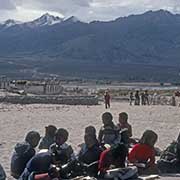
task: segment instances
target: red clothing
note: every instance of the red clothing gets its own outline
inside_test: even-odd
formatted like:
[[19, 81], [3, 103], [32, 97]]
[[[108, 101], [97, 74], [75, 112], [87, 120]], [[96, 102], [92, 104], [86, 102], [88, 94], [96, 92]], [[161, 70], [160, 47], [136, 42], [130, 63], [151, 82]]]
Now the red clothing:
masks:
[[136, 144], [132, 149], [129, 154], [128, 159], [131, 163], [139, 162], [140, 163], [148, 163], [150, 166], [155, 164], [155, 153], [154, 148], [148, 145], [144, 144]]
[[110, 149], [106, 149], [106, 150], [102, 152], [100, 156], [98, 168], [100, 172], [106, 172], [104, 171], [108, 170], [109, 166], [110, 166], [112, 161], [110, 157], [109, 150], [110, 152]]
[[51, 179], [48, 174], [49, 173], [45, 173], [43, 174], [35, 175], [34, 180], [51, 180]]
[[113, 165], [118, 168], [119, 166], [119, 168], [122, 167], [122, 169], [125, 165], [125, 159], [122, 159], [118, 158], [115, 160], [114, 161], [110, 151], [110, 148], [102, 152], [100, 156], [98, 168], [100, 172], [104, 173], [108, 170], [111, 165]]
[[109, 94], [105, 94], [104, 96], [105, 102], [109, 102], [110, 100], [110, 95]]

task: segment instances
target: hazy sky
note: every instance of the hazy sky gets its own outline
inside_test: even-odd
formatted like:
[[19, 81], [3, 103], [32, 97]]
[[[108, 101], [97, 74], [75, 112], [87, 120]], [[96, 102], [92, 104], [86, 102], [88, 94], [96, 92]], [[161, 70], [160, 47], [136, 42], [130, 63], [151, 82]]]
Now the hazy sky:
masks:
[[64, 17], [75, 16], [84, 21], [99, 20], [107, 20], [114, 19], [121, 16], [126, 16], [130, 14], [136, 14], [144, 12], [148, 10], [152, 10], [165, 9], [175, 13], [180, 13], [180, 0], [0, 0], [0, 22], [9, 18], [24, 21], [28, 21], [34, 19], [47, 12], [56, 15]]

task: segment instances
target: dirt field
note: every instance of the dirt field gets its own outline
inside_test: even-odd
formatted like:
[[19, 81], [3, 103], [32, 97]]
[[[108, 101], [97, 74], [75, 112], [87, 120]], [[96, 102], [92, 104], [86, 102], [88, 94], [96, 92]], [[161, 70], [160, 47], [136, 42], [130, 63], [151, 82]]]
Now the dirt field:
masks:
[[[14, 105], [0, 104], [0, 153], [1, 151], [0, 161], [5, 169], [9, 180], [10, 179], [9, 174], [10, 159], [13, 149], [14, 145], [18, 142], [23, 141], [24, 137], [27, 132], [31, 130], [35, 130], [39, 131], [43, 136], [44, 132], [44, 127], [49, 124], [53, 124], [59, 127], [63, 127], [68, 129], [70, 134], [69, 138], [69, 142], [74, 148], [77, 152], [77, 145], [83, 141], [84, 128], [92, 123], [97, 129], [97, 133], [101, 125], [101, 114], [106, 111], [103, 104], [96, 106], [79, 106], [57, 105]], [[179, 129], [180, 125], [180, 107], [162, 106], [130, 106], [126, 103], [113, 102], [110, 111], [114, 117], [114, 122], [118, 123], [117, 122], [118, 118], [118, 114], [123, 111], [127, 112], [129, 115], [129, 122], [132, 124], [134, 137], [140, 137], [144, 130], [151, 129], [158, 133], [159, 137], [158, 138], [157, 146], [162, 149], [173, 140], [178, 136]]]

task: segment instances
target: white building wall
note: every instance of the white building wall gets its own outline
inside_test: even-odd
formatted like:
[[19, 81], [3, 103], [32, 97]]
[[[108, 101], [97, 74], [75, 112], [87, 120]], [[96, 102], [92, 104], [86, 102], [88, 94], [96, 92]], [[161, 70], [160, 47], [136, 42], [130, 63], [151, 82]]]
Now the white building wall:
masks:
[[38, 94], [44, 94], [44, 86], [42, 85], [36, 85], [38, 86], [34, 85], [28, 85], [30, 86], [26, 86], [25, 92], [27, 93]]

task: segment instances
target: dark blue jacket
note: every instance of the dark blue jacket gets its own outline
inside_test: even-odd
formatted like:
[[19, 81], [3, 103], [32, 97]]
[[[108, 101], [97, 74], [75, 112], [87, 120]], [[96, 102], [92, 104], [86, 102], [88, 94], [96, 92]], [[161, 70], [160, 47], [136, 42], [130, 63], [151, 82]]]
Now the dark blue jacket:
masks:
[[102, 150], [99, 146], [99, 145], [96, 144], [90, 148], [89, 148], [84, 144], [79, 153], [78, 156], [79, 161], [80, 161], [86, 164], [90, 164], [94, 162], [99, 160], [101, 152], [102, 152]]
[[50, 153], [48, 152], [43, 152], [45, 153], [41, 153], [37, 154], [28, 162], [24, 171], [19, 179], [22, 180], [27, 180], [29, 176], [32, 172], [35, 172], [40, 174], [43, 173], [47, 173], [49, 168], [52, 163], [52, 157]]
[[29, 143], [25, 142], [23, 143], [17, 143], [14, 149], [14, 152], [11, 159], [11, 174], [14, 178], [18, 179], [20, 175], [21, 175], [25, 168], [27, 163], [35, 154], [35, 150], [31, 147]]
[[42, 138], [39, 145], [39, 149], [49, 149], [49, 148], [54, 142], [54, 138], [49, 136], [46, 136]]
[[6, 174], [1, 164], [0, 165], [0, 180], [5, 180], [6, 178]]

